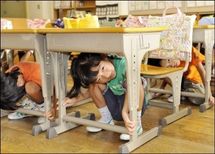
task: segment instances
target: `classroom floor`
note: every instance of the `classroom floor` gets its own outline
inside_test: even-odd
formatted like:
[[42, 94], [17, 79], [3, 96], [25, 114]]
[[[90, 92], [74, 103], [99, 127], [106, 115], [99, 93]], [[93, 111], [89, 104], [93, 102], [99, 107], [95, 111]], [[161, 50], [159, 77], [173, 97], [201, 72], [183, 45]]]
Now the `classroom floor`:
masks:
[[[11, 121], [5, 117], [1, 119], [1, 153], [24, 153], [28, 152], [35, 153], [40, 153], [44, 152], [51, 153], [96, 153], [94, 152], [103, 153], [117, 153], [119, 145], [126, 143], [119, 140], [119, 134], [111, 131], [104, 131], [97, 133], [88, 133], [83, 125], [79, 127], [59, 135], [55, 138], [49, 140], [45, 138], [45, 132], [37, 136], [32, 136], [31, 133], [32, 126], [36, 121], [37, 117], [29, 117], [24, 119]], [[132, 153], [175, 153], [179, 152], [184, 153], [214, 153], [214, 108], [212, 108], [203, 113], [200, 113], [197, 106], [192, 106], [192, 114], [173, 123], [163, 128], [161, 135], [148, 142], [137, 149]], [[159, 118], [169, 114], [170, 113], [167, 109], [163, 109], [154, 107], [149, 107], [145, 113], [142, 121], [145, 132], [158, 124]], [[88, 103], [78, 107], [70, 108], [69, 111], [74, 110], [79, 110], [83, 114], [90, 112], [94, 112], [99, 119], [99, 113], [93, 103]]]

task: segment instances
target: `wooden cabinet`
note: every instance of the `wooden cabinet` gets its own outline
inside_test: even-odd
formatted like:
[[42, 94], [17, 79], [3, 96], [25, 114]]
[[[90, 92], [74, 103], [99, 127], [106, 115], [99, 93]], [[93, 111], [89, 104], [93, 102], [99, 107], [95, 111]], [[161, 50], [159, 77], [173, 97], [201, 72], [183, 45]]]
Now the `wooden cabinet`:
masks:
[[55, 20], [57, 18], [69, 17], [71, 14], [71, 12], [75, 10], [76, 11], [85, 11], [87, 13], [95, 14], [96, 10], [96, 4], [95, 0], [82, 0], [76, 1], [77, 0], [73, 1], [54, 1], [54, 16]]

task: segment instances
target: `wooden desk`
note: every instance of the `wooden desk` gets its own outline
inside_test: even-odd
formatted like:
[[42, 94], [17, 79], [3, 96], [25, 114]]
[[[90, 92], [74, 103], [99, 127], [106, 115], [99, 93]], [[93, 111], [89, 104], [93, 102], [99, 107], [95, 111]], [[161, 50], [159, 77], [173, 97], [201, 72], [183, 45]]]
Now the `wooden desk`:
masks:
[[[51, 96], [52, 94], [51, 87], [47, 87], [48, 84], [48, 86], [52, 86], [52, 77], [45, 74], [51, 74], [51, 60], [50, 56], [46, 51], [46, 39], [45, 35], [39, 34], [36, 33], [37, 29], [10, 29], [6, 30], [1, 30], [1, 48], [4, 49], [18, 49], [31, 50], [31, 49], [35, 50], [36, 55], [41, 67], [42, 86], [45, 105], [46, 110], [48, 110], [47, 102], [51, 102]], [[46, 120], [44, 124], [38, 125], [33, 126], [32, 133], [33, 135], [37, 135], [42, 131], [44, 131], [51, 126], [49, 120]], [[44, 113], [39, 111], [35, 111], [23, 109], [19, 109], [16, 111], [23, 113], [39, 116], [44, 116]]]
[[[206, 76], [205, 91], [205, 95], [202, 96], [205, 98], [205, 102], [204, 103], [200, 105], [200, 112], [204, 112], [205, 111], [209, 108], [211, 107], [208, 102], [210, 94], [211, 94], [210, 79], [211, 81], [211, 72], [212, 56], [212, 50], [214, 42], [214, 37], [215, 33], [214, 30], [215, 26], [213, 25], [207, 25], [203, 26], [194, 26], [193, 35], [193, 42], [200, 42], [204, 44], [205, 48], [205, 60]], [[183, 93], [182, 94], [183, 96]]]
[[[62, 106], [62, 101], [65, 97], [66, 89], [67, 61], [68, 57], [67, 53], [74, 51], [88, 52], [107, 53], [114, 53], [121, 54], [125, 56], [127, 60], [127, 81], [128, 89], [129, 106], [131, 113], [131, 118], [136, 121], [137, 114], [136, 109], [137, 104], [139, 100], [139, 93], [137, 93], [137, 89], [139, 89], [140, 85], [139, 79], [141, 62], [144, 55], [147, 51], [159, 48], [160, 40], [160, 35], [161, 31], [166, 29], [163, 27], [158, 28], [102, 28], [80, 29], [41, 29], [37, 31], [40, 33], [46, 33], [47, 45], [47, 49], [51, 54], [53, 58], [54, 72], [55, 79], [56, 94], [59, 100], [59, 122], [58, 126], [50, 128], [47, 133], [48, 138], [51, 138], [70, 129], [77, 127], [79, 125], [86, 125], [103, 128], [104, 129], [114, 131], [120, 133], [127, 133], [127, 129], [123, 127], [105, 124], [90, 120], [73, 116], [66, 115], [66, 108]], [[138, 137], [135, 131], [131, 139], [128, 143], [121, 145], [120, 152], [129, 152], [133, 150], [155, 137], [158, 136], [162, 128], [158, 126], [146, 132], [139, 136]]]

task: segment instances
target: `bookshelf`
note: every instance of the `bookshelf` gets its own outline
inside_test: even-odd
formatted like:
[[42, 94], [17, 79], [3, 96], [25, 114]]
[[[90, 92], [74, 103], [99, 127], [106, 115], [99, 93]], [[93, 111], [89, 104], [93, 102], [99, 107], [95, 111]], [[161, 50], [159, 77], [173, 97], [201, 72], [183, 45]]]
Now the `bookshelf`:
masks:
[[86, 1], [84, 0], [81, 0], [77, 1], [54, 1], [54, 19], [66, 17], [69, 17], [71, 15], [71, 11], [85, 11], [87, 13], [95, 14], [96, 12], [96, 1], [94, 0], [90, 0]]

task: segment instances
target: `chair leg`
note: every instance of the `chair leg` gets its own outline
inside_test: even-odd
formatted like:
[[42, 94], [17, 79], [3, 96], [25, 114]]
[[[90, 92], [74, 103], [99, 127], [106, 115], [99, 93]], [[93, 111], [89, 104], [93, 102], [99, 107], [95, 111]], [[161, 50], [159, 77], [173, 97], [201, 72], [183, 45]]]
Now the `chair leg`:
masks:
[[160, 120], [160, 124], [163, 126], [165, 126], [181, 118], [190, 114], [191, 114], [191, 108], [189, 107], [185, 108], [181, 110], [179, 110], [180, 101], [181, 93], [181, 86], [182, 76], [182, 72], [176, 74], [176, 73], [171, 76], [170, 75], [170, 79], [173, 84], [172, 83], [173, 97], [173, 112], [172, 114], [167, 116]]

